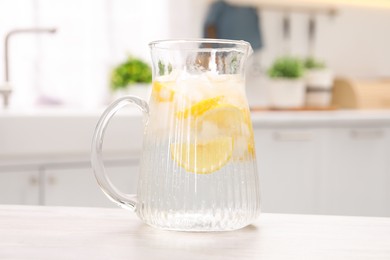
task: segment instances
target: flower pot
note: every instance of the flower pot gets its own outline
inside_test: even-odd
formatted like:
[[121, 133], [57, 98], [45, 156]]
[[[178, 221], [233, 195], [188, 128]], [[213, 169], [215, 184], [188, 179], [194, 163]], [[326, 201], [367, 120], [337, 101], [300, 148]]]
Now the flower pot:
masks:
[[310, 107], [325, 107], [330, 105], [332, 94], [333, 78], [333, 74], [331, 70], [327, 69], [311, 69], [306, 72], [305, 80], [307, 86], [306, 101], [306, 105]]
[[306, 87], [304, 79], [285, 79], [279, 78], [281, 79], [269, 79], [267, 86], [269, 100], [269, 104], [271, 108], [281, 109], [302, 108], [305, 104], [305, 97]]

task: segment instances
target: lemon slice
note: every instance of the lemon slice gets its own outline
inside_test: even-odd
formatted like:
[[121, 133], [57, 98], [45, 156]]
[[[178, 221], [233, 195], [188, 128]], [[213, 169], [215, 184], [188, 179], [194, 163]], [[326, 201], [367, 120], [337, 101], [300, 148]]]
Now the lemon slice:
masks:
[[198, 117], [202, 115], [206, 112], [213, 109], [218, 106], [220, 102], [223, 98], [223, 96], [216, 96], [218, 97], [209, 98], [198, 102], [186, 109], [177, 113], [177, 117], [184, 119], [191, 117], [197, 118]]
[[217, 125], [221, 129], [230, 130], [236, 127], [240, 127], [242, 122], [246, 121], [245, 115], [242, 109], [237, 106], [224, 102], [224, 96], [218, 96], [211, 98], [205, 99], [189, 107], [184, 110], [177, 113], [177, 117], [180, 119], [187, 119], [189, 118], [197, 122], [198, 126], [204, 122], [210, 122]]
[[213, 138], [219, 135], [223, 135], [232, 137], [234, 141], [233, 155], [232, 158], [240, 161], [253, 159], [255, 155], [253, 132], [250, 119], [250, 115], [248, 111], [235, 105], [221, 103], [204, 113], [196, 119], [196, 125], [200, 138]]
[[255, 148], [253, 139], [254, 138], [250, 137], [239, 136], [234, 139], [234, 148], [233, 152], [232, 159], [235, 160], [242, 162], [243, 161], [252, 160], [255, 156]]
[[205, 99], [177, 113], [177, 117], [180, 119], [190, 120], [192, 129], [196, 134], [198, 140], [214, 140], [222, 136], [227, 136], [232, 138], [234, 142], [233, 153], [232, 158], [240, 161], [253, 158], [255, 154], [254, 147], [253, 133], [249, 111], [244, 108], [226, 102], [226, 99], [223, 95], [211, 98]]
[[172, 102], [174, 98], [175, 94], [175, 92], [173, 88], [174, 84], [173, 82], [163, 82], [155, 81], [153, 82], [152, 93], [152, 97], [158, 102]]
[[219, 137], [219, 138], [212, 140], [200, 142], [176, 143], [171, 144], [170, 150], [173, 160], [175, 161], [188, 172], [200, 174], [208, 174], [216, 171], [220, 169], [228, 163], [231, 158], [233, 150], [233, 139], [230, 137]]
[[196, 118], [197, 124], [198, 127], [202, 127], [206, 124], [214, 124], [218, 129], [220, 134], [232, 136], [242, 133], [242, 126], [244, 122], [244, 115], [242, 109], [236, 106], [230, 104], [226, 104], [222, 103], [223, 104], [219, 104], [205, 112], [200, 116]]

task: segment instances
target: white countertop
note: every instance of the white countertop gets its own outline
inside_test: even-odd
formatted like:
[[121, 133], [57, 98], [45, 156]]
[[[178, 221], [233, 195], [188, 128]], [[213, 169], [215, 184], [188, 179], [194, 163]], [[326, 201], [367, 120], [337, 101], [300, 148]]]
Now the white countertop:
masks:
[[[278, 125], [283, 124], [289, 125], [294, 124], [336, 124], [345, 124], [357, 122], [374, 123], [381, 123], [390, 124], [390, 110], [382, 109], [384, 110], [337, 110], [323, 111], [319, 110], [307, 111], [270, 111], [266, 110], [262, 111], [252, 111], [252, 119], [255, 124], [269, 125], [274, 124]], [[104, 111], [105, 107], [92, 109], [82, 108], [70, 108], [55, 107], [51, 108], [22, 109], [10, 110], [0, 110], [0, 120], [30, 118], [44, 119], [57, 118], [73, 118], [77, 119], [82, 118], [94, 118], [98, 119]], [[141, 117], [142, 113], [134, 107], [127, 107], [119, 111], [116, 116], [123, 117]]]
[[390, 259], [390, 218], [381, 218], [270, 214], [263, 213], [257, 222], [253, 225], [237, 231], [213, 233], [195, 233], [164, 231], [145, 226], [133, 213], [120, 209], [48, 207], [32, 206], [1, 206], [0, 208], [0, 259], [155, 259], [184, 260], [197, 259], [293, 259], [333, 259], [353, 260], [366, 259]]
[[332, 110], [330, 111], [260, 111], [252, 112], [252, 119], [254, 127], [276, 127], [283, 126], [290, 127], [301, 126], [324, 127], [351, 126], [390, 126], [390, 110]]
[[[0, 111], [0, 164], [28, 164], [32, 159], [35, 164], [40, 160], [46, 162], [61, 163], [62, 161], [79, 160], [84, 162], [89, 161], [90, 145], [94, 129], [104, 108], [98, 109], [56, 108], [42, 109]], [[374, 128], [372, 129], [390, 127], [390, 110], [336, 110], [332, 111], [264, 111], [251, 112], [254, 129], [299, 128], [325, 128], [342, 127], [351, 128], [355, 127]], [[117, 154], [125, 155], [138, 152], [142, 146], [142, 138], [133, 138], [142, 136], [143, 128], [141, 112], [134, 108], [129, 108], [119, 111], [107, 129], [104, 152], [114, 158]]]

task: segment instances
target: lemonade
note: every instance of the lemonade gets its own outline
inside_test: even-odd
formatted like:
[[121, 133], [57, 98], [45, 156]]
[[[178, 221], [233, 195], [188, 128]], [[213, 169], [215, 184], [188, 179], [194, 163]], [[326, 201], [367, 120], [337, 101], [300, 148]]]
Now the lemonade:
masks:
[[[180, 73], [173, 73], [177, 78], [161, 77], [154, 81], [152, 95], [150, 102], [151, 111], [150, 132], [162, 139], [169, 139], [171, 144], [169, 153], [174, 161], [188, 172], [199, 173], [212, 173], [232, 161], [251, 160], [255, 154], [252, 129], [248, 107], [246, 101], [243, 81], [239, 75], [217, 75], [207, 74], [203, 76], [183, 76], [179, 77]], [[180, 128], [180, 133], [170, 130]]]
[[235, 227], [246, 224], [249, 218], [254, 218], [258, 213], [258, 208], [254, 210], [251, 206], [258, 198], [257, 189], [251, 188], [257, 180], [253, 134], [249, 111], [245, 96], [244, 81], [240, 75], [222, 75], [207, 73], [192, 75], [182, 72], [173, 71], [170, 75], [157, 77], [153, 83], [152, 94], [149, 102], [150, 116], [145, 132], [144, 154], [141, 171], [148, 172], [140, 179], [138, 191], [141, 208], [138, 212], [141, 218], [148, 220], [151, 225], [191, 230], [203, 230], [213, 225], [216, 230], [228, 229], [227, 223], [233, 218]]

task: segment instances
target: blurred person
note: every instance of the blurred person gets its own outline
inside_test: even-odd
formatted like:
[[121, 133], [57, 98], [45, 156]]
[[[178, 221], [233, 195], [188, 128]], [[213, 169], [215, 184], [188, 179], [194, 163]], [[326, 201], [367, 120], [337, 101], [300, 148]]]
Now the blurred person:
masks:
[[253, 7], [232, 5], [222, 0], [220, 0], [212, 3], [209, 7], [206, 17], [203, 30], [203, 36], [207, 38], [241, 40], [246, 41], [250, 43], [254, 51], [260, 50], [263, 46], [262, 36], [260, 29], [260, 21], [257, 9]]

